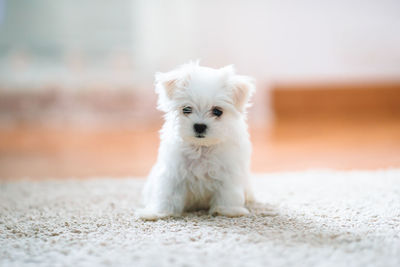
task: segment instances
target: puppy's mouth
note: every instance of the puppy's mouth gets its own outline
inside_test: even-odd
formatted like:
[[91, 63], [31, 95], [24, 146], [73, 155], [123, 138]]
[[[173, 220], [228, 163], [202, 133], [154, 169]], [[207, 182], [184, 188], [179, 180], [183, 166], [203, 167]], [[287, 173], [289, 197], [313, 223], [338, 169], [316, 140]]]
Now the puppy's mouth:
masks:
[[217, 138], [213, 138], [207, 137], [204, 135], [198, 134], [194, 136], [188, 136], [184, 137], [184, 140], [189, 143], [196, 146], [210, 146], [215, 145], [221, 142], [221, 140]]

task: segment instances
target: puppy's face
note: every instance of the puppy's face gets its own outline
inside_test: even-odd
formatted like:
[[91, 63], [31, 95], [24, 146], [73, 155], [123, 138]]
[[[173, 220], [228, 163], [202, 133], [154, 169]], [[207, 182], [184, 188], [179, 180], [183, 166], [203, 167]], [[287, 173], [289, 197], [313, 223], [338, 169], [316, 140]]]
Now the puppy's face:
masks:
[[221, 69], [213, 69], [199, 66], [195, 63], [190, 63], [182, 66], [176, 70], [166, 73], [158, 73], [156, 76], [156, 90], [159, 95], [159, 108], [167, 113], [167, 119], [176, 120], [177, 132], [183, 140], [191, 144], [201, 146], [210, 146], [222, 142], [231, 136], [236, 127], [244, 127], [238, 121], [243, 116], [250, 96], [254, 88], [250, 77], [235, 75], [233, 67], [229, 66]]

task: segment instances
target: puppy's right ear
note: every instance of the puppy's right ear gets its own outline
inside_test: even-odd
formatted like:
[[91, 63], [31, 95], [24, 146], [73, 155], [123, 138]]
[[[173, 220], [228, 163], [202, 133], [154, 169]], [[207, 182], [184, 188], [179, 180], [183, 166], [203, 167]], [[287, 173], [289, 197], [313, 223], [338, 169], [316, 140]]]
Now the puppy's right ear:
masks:
[[171, 109], [172, 101], [175, 91], [178, 87], [182, 85], [182, 80], [180, 72], [176, 70], [165, 73], [157, 72], [155, 75], [155, 90], [158, 95], [158, 109], [162, 111], [167, 112]]
[[170, 72], [165, 73], [157, 72], [155, 75], [155, 81], [156, 93], [160, 95], [164, 93], [167, 98], [172, 99], [174, 89], [175, 89], [179, 82], [179, 73], [176, 71], [172, 71]]
[[179, 68], [175, 70], [168, 72], [164, 73], [158, 72], [155, 75], [155, 90], [158, 95], [158, 109], [162, 111], [167, 112], [171, 109], [172, 105], [172, 101], [177, 91], [182, 90], [187, 87], [190, 76], [190, 72], [187, 65], [184, 65]]

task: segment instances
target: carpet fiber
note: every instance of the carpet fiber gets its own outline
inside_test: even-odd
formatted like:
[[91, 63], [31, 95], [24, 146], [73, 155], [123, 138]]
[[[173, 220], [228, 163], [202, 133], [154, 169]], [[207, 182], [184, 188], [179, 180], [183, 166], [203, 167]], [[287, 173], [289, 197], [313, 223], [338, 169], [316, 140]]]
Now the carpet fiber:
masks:
[[4, 181], [0, 183], [0, 266], [203, 266], [400, 266], [400, 169], [362, 172], [314, 171], [258, 175], [253, 178], [256, 196], [261, 203], [253, 205], [249, 216], [238, 218], [213, 217], [204, 212], [191, 213], [179, 218], [171, 218], [150, 223], [135, 219], [134, 210], [139, 204], [140, 191], [143, 184], [143, 179], [110, 179], [23, 181]]

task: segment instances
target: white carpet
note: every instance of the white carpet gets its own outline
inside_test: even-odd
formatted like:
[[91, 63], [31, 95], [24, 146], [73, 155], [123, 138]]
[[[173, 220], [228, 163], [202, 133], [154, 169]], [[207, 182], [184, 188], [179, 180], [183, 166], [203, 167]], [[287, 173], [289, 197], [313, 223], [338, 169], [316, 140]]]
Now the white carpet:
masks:
[[203, 212], [188, 214], [182, 218], [161, 220], [156, 222], [145, 222], [134, 219], [134, 208], [138, 206], [139, 194], [144, 180], [138, 179], [109, 179], [0, 182], [0, 266], [223, 266], [396, 266], [400, 266], [400, 169], [369, 172], [345, 172], [323, 171], [271, 174], [255, 177], [256, 196], [265, 204], [254, 205], [250, 216], [240, 218], [212, 217]]

